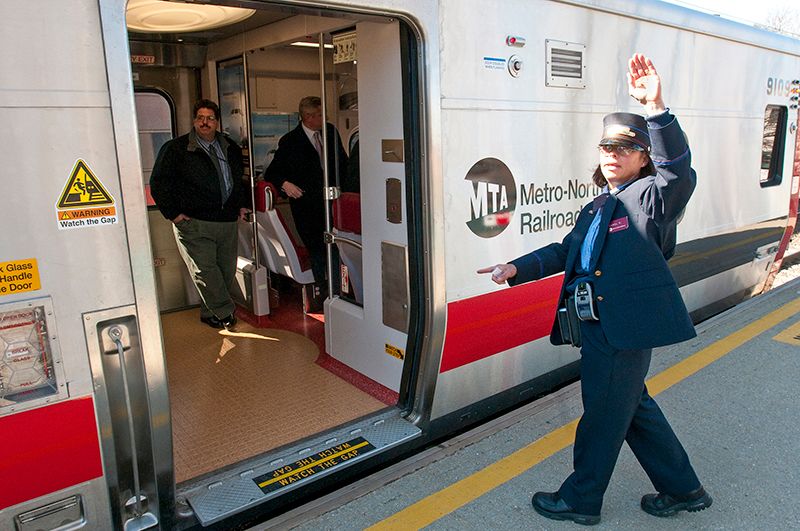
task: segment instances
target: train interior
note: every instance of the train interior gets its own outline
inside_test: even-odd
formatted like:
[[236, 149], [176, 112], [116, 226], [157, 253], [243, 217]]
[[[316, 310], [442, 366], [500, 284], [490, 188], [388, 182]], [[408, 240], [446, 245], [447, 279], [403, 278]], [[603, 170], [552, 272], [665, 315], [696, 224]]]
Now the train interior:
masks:
[[[144, 181], [167, 367], [172, 420], [175, 481], [179, 484], [196, 481], [347, 424], [396, 408], [400, 397], [408, 328], [408, 221], [406, 216], [403, 90], [408, 78], [401, 56], [402, 24], [387, 18], [275, 7], [243, 12], [241, 21], [212, 28], [164, 31], [176, 4], [166, 4], [132, 22], [137, 6], [135, 0], [128, 6], [128, 25]], [[192, 130], [192, 103], [203, 96], [220, 103], [220, 128], [242, 147], [254, 188], [254, 209], [251, 223], [240, 222], [238, 271], [234, 291], [239, 322], [232, 330], [216, 330], [199, 321], [198, 295], [177, 250], [171, 223], [162, 216], [149, 194], [149, 177], [159, 149], [167, 140]], [[329, 230], [336, 242], [328, 244], [330, 292], [324, 279], [315, 279], [286, 198], [260, 177], [274, 156], [280, 138], [298, 125], [298, 101], [305, 96], [322, 96], [328, 122], [336, 127], [348, 157], [329, 168], [329, 183], [342, 194], [330, 203]]]

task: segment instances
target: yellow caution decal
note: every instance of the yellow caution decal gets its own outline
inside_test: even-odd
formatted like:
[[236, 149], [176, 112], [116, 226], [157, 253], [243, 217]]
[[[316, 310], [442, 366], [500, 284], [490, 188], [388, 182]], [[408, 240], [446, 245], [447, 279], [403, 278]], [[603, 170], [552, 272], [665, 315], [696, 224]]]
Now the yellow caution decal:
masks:
[[37, 262], [34, 258], [0, 262], [0, 296], [23, 292], [39, 290], [41, 286]]
[[396, 358], [400, 360], [404, 360], [404, 351], [397, 347], [389, 344], [385, 344], [385, 352], [391, 356]]
[[335, 467], [355, 458], [375, 450], [374, 446], [361, 436], [349, 441], [330, 447], [297, 461], [252, 479], [265, 494], [275, 491], [301, 480]]
[[113, 225], [118, 221], [114, 198], [105, 188], [98, 177], [93, 173], [85, 161], [78, 159], [56, 204], [56, 211], [59, 228], [61, 230], [89, 227], [97, 225]]
[[90, 206], [111, 205], [114, 201], [110, 194], [106, 191], [99, 179], [94, 175], [83, 160], [78, 159], [57, 204], [57, 208], [77, 208]]

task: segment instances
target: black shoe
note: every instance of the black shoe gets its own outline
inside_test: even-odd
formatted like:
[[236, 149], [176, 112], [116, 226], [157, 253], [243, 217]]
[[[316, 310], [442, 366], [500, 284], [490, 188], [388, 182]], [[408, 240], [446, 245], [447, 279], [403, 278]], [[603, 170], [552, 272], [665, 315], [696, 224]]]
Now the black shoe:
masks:
[[663, 493], [644, 495], [641, 501], [641, 508], [649, 514], [660, 517], [665, 517], [673, 515], [680, 511], [694, 512], [703, 510], [711, 506], [713, 501], [703, 488], [701, 487], [685, 495], [671, 495]]
[[541, 515], [554, 520], [570, 520], [578, 524], [585, 525], [594, 525], [599, 524], [601, 519], [600, 515], [591, 515], [578, 513], [571, 507], [559, 496], [558, 492], [550, 493], [542, 492], [538, 492], [533, 495], [532, 502], [533, 508]]
[[234, 314], [230, 314], [229, 316], [220, 320], [221, 324], [224, 328], [229, 330], [230, 329], [236, 324], [237, 320]]
[[207, 317], [203, 317], [201, 316], [200, 320], [204, 323], [211, 327], [217, 329], [221, 329], [226, 327], [223, 322], [214, 315]]

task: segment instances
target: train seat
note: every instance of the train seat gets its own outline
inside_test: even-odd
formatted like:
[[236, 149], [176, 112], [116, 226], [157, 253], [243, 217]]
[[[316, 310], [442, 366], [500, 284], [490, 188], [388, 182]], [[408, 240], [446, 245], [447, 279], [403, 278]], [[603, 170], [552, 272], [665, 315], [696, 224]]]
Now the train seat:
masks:
[[[272, 183], [260, 181], [256, 184], [255, 203], [255, 214], [258, 228], [257, 235], [259, 255], [263, 262], [272, 272], [292, 279], [301, 284], [310, 284], [314, 282], [314, 278], [307, 249], [294, 237], [283, 215], [275, 202], [278, 192]], [[250, 241], [251, 230], [249, 226], [241, 223], [239, 233], [240, 249], [252, 255], [252, 245]]]
[[[361, 244], [362, 240], [360, 194], [345, 191], [333, 204], [333, 231], [334, 236], [348, 239]], [[362, 248], [338, 241], [336, 243], [342, 263], [347, 267], [349, 279], [356, 300], [359, 304], [363, 304], [363, 279]]]

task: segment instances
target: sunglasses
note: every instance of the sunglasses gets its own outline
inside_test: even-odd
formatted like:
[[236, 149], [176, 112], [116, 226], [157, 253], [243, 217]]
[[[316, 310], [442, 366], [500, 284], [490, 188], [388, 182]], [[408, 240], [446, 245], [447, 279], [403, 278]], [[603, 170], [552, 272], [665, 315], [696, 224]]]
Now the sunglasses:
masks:
[[610, 154], [614, 153], [618, 155], [624, 156], [628, 156], [636, 152], [642, 152], [645, 150], [639, 146], [635, 147], [619, 145], [599, 145], [598, 148], [599, 152], [605, 154]]

